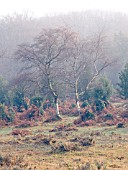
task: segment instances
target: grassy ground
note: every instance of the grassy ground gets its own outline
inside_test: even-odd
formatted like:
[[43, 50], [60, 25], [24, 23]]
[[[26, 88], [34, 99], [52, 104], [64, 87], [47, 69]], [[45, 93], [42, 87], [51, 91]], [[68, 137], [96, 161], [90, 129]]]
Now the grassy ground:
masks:
[[[73, 122], [76, 117], [70, 117], [64, 116], [62, 121], [55, 122], [42, 124], [42, 123], [38, 126], [21, 129], [17, 128], [19, 130], [27, 130], [30, 132], [28, 135], [22, 136], [12, 135], [12, 131], [17, 130], [12, 127], [0, 128], [0, 151], [1, 159], [0, 157], [1, 170], [18, 170], [22, 169], [23, 170], [56, 170], [88, 170], [89, 168], [92, 170], [101, 169], [114, 170], [112, 169], [124, 170], [128, 170], [128, 127], [122, 128], [116, 128], [115, 126], [107, 127], [99, 127], [101, 126], [93, 127], [77, 127], [76, 129], [69, 131], [61, 130], [59, 131], [49, 132], [56, 127], [66, 125], [70, 127], [74, 126]], [[85, 141], [89, 138], [93, 139], [93, 143], [88, 146], [83, 146], [83, 141]], [[1, 164], [2, 160], [3, 158], [5, 163]]]

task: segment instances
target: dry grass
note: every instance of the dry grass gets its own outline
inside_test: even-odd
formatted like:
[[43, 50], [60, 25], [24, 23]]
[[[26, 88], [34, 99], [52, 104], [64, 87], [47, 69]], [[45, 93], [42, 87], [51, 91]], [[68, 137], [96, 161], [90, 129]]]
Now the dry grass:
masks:
[[[116, 126], [106, 127], [77, 127], [77, 131], [73, 129], [70, 131], [61, 130], [57, 131], [52, 131], [52, 129], [56, 129], [56, 127], [63, 127], [64, 125], [67, 127], [74, 122], [75, 117], [64, 116], [63, 120], [55, 122], [41, 124], [38, 126], [30, 127], [23, 129], [22, 128], [18, 129], [17, 128], [13, 129], [13, 127], [0, 129], [0, 152], [1, 158], [3, 162], [0, 166], [0, 170], [22, 170], [20, 169], [29, 170], [53, 170], [57, 169], [62, 170], [85, 170], [90, 168], [90, 170], [103, 169], [112, 170], [116, 169], [121, 170], [126, 170], [128, 166], [128, 127], [120, 128], [116, 128]], [[26, 132], [30, 132], [23, 135], [12, 135], [12, 132], [18, 132], [15, 130], [20, 130], [20, 132], [25, 132], [22, 130], [26, 130]]]

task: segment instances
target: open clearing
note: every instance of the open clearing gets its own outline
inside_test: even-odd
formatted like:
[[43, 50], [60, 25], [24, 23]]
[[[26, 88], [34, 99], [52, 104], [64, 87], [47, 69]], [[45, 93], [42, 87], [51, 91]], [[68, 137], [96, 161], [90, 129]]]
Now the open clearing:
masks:
[[[56, 169], [65, 170], [69, 170], [80, 169], [85, 168], [85, 170], [90, 167], [90, 169], [105, 169], [111, 170], [115, 169], [122, 170], [128, 170], [128, 125], [124, 128], [118, 128], [114, 126], [107, 127], [99, 127], [101, 126], [93, 127], [77, 127], [67, 130], [56, 127], [63, 127], [64, 125], [68, 127], [74, 127], [73, 122], [76, 117], [63, 116], [63, 120], [57, 122], [45, 123], [34, 127], [24, 128], [20, 128], [6, 127], [0, 129], [0, 153], [2, 157], [6, 157], [8, 162], [8, 166], [4, 164], [1, 166], [1, 170], [12, 169], [20, 170], [21, 169], [52, 170]], [[26, 131], [30, 132], [26, 135], [12, 135], [12, 131], [17, 131], [15, 130]], [[94, 143], [90, 144], [87, 143], [88, 138], [92, 138]], [[8, 158], [11, 157], [11, 160]]]

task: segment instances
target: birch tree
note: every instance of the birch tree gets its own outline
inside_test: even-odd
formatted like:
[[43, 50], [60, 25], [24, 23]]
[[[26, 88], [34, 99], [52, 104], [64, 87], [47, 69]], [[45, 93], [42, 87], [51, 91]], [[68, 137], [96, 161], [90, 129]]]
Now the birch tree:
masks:
[[[90, 88], [92, 84], [95, 80], [101, 73], [104, 69], [112, 64], [112, 61], [109, 60], [106, 52], [104, 42], [105, 44], [105, 38], [102, 34], [102, 32], [101, 32], [96, 35], [97, 36], [89, 37], [88, 38], [83, 40], [79, 38], [74, 43], [74, 45], [70, 52], [69, 56], [70, 56], [68, 63], [68, 69], [66, 69], [65, 74], [65, 79], [66, 83], [70, 85], [70, 87], [74, 89], [75, 98], [78, 111], [80, 114], [80, 107], [79, 100], [79, 96], [83, 94]], [[80, 81], [88, 76], [89, 69], [91, 69], [90, 77], [88, 77], [88, 81], [80, 87]]]
[[37, 80], [44, 80], [45, 82], [45, 88], [49, 88], [48, 89], [54, 99], [54, 101], [56, 108], [56, 117], [61, 118], [59, 111], [58, 100], [58, 88], [59, 84], [61, 84], [63, 78], [61, 74], [64, 66], [63, 64], [67, 59], [68, 61], [68, 54], [67, 56], [68, 51], [72, 46], [73, 43], [77, 36], [74, 32], [68, 29], [64, 28], [57, 28], [53, 29], [43, 29], [39, 36], [37, 36], [32, 44], [25, 44], [19, 45], [18, 49], [16, 53], [16, 58], [21, 61], [22, 61], [24, 65], [24, 70], [30, 71]]

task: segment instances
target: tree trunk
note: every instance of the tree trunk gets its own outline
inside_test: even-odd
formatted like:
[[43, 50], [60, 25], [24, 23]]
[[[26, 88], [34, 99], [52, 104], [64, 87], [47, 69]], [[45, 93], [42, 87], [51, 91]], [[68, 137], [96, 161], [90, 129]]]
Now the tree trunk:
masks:
[[48, 79], [49, 87], [51, 91], [54, 98], [54, 102], [56, 107], [56, 116], [57, 118], [62, 119], [59, 112], [58, 98], [58, 96], [54, 90], [50, 79], [50, 76], [48, 76]]
[[77, 108], [77, 110], [80, 116], [80, 109], [81, 111], [80, 106], [79, 100], [78, 87], [78, 81], [76, 79], [75, 86], [75, 96]]
[[75, 95], [76, 101], [77, 109], [80, 115], [80, 109], [81, 111], [80, 106], [78, 94], [77, 92]]
[[55, 103], [56, 109], [56, 116], [59, 118], [61, 118], [59, 111], [59, 110], [58, 97], [57, 96], [53, 98], [55, 98], [55, 102], [54, 100]]

